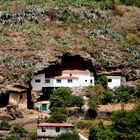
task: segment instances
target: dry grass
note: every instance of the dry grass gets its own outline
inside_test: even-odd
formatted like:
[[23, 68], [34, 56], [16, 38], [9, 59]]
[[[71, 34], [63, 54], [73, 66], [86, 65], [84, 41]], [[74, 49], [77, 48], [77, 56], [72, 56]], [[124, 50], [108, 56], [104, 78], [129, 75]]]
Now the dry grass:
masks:
[[105, 111], [109, 112], [112, 112], [122, 110], [122, 109], [127, 110], [132, 110], [134, 108], [135, 104], [130, 103], [126, 104], [119, 103], [117, 104], [110, 104], [104, 105], [100, 105], [98, 109], [99, 112], [107, 112]]
[[[140, 20], [140, 10], [139, 8], [130, 6], [131, 7], [125, 6], [120, 6], [118, 7], [117, 8], [115, 14], [116, 15], [112, 17], [112, 27], [113, 27], [118, 31], [123, 34], [129, 33], [133, 33], [138, 34], [139, 30]], [[121, 12], [121, 16], [120, 14]]]
[[35, 122], [36, 123], [32, 123], [25, 125], [24, 126], [24, 127], [27, 131], [32, 133], [35, 132], [36, 132], [37, 128], [37, 123]]

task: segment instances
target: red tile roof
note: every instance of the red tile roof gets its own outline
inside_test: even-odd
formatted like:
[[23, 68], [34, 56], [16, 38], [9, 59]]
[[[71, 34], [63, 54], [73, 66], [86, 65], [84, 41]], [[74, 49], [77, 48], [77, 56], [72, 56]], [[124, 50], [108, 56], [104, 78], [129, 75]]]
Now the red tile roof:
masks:
[[82, 73], [80, 72], [84, 73], [87, 72], [85, 73], [89, 72], [88, 73], [91, 71], [87, 70], [79, 70], [75, 69], [77, 70], [64, 70], [61, 72], [66, 73]]
[[72, 124], [68, 123], [41, 123], [39, 124], [38, 125], [38, 126], [43, 127], [74, 127]]
[[57, 79], [78, 79], [78, 77], [74, 76], [57, 76], [53, 78]]

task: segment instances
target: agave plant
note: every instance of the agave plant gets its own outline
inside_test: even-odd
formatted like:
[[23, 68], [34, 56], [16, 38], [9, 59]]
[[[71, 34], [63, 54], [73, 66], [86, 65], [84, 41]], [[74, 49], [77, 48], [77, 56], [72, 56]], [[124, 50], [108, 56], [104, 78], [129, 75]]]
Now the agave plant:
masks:
[[33, 16], [37, 15], [37, 13], [36, 9], [32, 8], [28, 8], [30, 9], [26, 9], [25, 12], [25, 16]]
[[0, 18], [3, 20], [8, 20], [12, 18], [12, 13], [10, 12], [6, 12], [2, 13], [2, 14]]

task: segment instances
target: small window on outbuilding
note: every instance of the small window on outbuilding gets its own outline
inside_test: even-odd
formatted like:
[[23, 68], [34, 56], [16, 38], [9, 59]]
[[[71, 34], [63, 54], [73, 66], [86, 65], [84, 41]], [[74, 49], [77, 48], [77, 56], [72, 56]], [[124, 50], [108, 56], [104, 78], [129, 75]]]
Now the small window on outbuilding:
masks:
[[112, 79], [108, 79], [108, 82], [112, 82]]
[[90, 80], [90, 83], [93, 83], [93, 80]]
[[56, 132], [60, 132], [60, 127], [56, 127]]
[[44, 127], [41, 128], [42, 132], [46, 132], [46, 128]]
[[84, 81], [87, 82], [87, 80]]
[[61, 79], [57, 79], [56, 81], [57, 83], [61, 83]]
[[72, 79], [68, 79], [68, 83], [72, 83]]
[[39, 79], [35, 79], [36, 84], [37, 83], [40, 83], [42, 81]]

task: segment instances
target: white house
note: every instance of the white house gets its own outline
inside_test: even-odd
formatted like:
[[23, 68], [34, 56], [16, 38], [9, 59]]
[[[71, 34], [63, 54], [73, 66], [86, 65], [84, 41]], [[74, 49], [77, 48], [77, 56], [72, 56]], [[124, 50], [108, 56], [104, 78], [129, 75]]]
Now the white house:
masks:
[[74, 129], [74, 126], [72, 124], [66, 123], [41, 123], [37, 125], [37, 137], [42, 138], [47, 138], [49, 140], [50, 138], [50, 140], [63, 133], [72, 133]]
[[112, 89], [115, 88], [119, 87], [123, 82], [127, 82], [126, 81], [125, 77], [119, 76], [107, 76], [107, 80], [108, 80], [107, 86]]
[[63, 70], [61, 75], [53, 77], [47, 77], [46, 79], [45, 74], [46, 73], [43, 73], [35, 75], [31, 82], [33, 89], [33, 90], [37, 91], [42, 90], [42, 87], [77, 87], [81, 86], [82, 87], [92, 85], [94, 85], [94, 77], [93, 72], [91, 72], [88, 70]]

